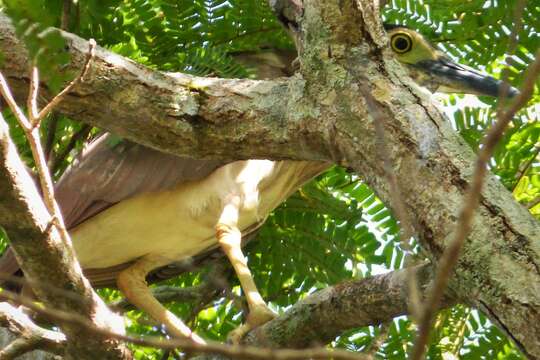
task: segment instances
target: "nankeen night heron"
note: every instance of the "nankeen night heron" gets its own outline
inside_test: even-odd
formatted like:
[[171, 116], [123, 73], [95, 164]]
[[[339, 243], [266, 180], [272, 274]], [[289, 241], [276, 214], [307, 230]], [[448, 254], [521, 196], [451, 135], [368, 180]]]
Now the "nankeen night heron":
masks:
[[[92, 142], [62, 176], [56, 186], [56, 193], [80, 263], [93, 284], [108, 285], [116, 283], [129, 301], [165, 325], [173, 336], [188, 337], [203, 342], [153, 297], [146, 283], [147, 274], [155, 269], [221, 247], [234, 267], [246, 297], [250, 312], [245, 323], [232, 334], [233, 340], [238, 340], [249, 330], [271, 319], [275, 315], [268, 308], [256, 287], [241, 249], [242, 237], [253, 233], [263, 224], [268, 214], [303, 184], [328, 168], [328, 163], [301, 161], [246, 160], [224, 164], [218, 161], [185, 159], [166, 154], [126, 141], [115, 141], [113, 136], [107, 134]], [[409, 68], [412, 76], [418, 83], [434, 91], [452, 91], [497, 96], [502, 82], [455, 63], [433, 47], [419, 34], [409, 29], [397, 26], [388, 26], [390, 44], [398, 59]], [[268, 66], [274, 69], [261, 77], [272, 77], [289, 71], [288, 65], [281, 62], [285, 57], [276, 55]], [[0, 261], [0, 271], [14, 272], [17, 268], [12, 251], [7, 251]], [[264, 65], [269, 56], [255, 57], [260, 64]], [[518, 91], [510, 87], [510, 96]]]

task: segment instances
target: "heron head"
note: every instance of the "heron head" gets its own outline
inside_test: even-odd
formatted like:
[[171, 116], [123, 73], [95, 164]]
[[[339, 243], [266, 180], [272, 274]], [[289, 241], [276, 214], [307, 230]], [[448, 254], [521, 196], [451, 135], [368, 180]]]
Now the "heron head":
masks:
[[[465, 93], [498, 97], [504, 82], [453, 61], [446, 55], [430, 44], [421, 34], [408, 28], [394, 25], [386, 25], [390, 41], [390, 45], [398, 60], [408, 67], [414, 80], [419, 84], [433, 91], [449, 93]], [[509, 87], [507, 95], [511, 98], [520, 92], [515, 87]]]

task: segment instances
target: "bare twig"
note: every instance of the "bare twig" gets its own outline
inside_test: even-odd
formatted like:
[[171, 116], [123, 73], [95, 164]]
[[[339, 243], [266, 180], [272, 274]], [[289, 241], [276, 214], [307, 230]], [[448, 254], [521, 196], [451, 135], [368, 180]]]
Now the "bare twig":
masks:
[[[36, 128], [39, 122], [38, 116], [39, 114], [38, 108], [37, 101], [39, 85], [39, 75], [38, 70], [36, 66], [34, 66], [31, 71], [31, 77], [30, 88], [27, 101], [27, 108], [29, 121], [32, 128]], [[29, 128], [25, 128], [25, 130], [32, 130]]]
[[498, 120], [489, 131], [484, 140], [479, 152], [473, 177], [465, 196], [464, 205], [460, 212], [454, 236], [438, 263], [438, 268], [434, 284], [429, 293], [430, 295], [424, 307], [419, 325], [418, 335], [411, 356], [411, 360], [418, 360], [423, 357], [429, 334], [433, 317], [448, 283], [453, 268], [457, 262], [460, 251], [472, 226], [473, 214], [479, 203], [484, 179], [487, 169], [488, 162], [496, 145], [501, 137], [506, 127], [513, 117], [528, 101], [532, 95], [536, 78], [540, 73], [540, 49], [536, 54], [534, 62], [529, 67], [520, 94], [515, 97], [507, 110], [500, 112]]
[[366, 350], [365, 352], [367, 356], [371, 359], [375, 359], [376, 354], [387, 339], [389, 335], [390, 327], [391, 329], [392, 322], [388, 322], [381, 325], [379, 334], [372, 340], [372, 342]]
[[55, 172], [65, 159], [66, 159], [77, 144], [77, 142], [81, 140], [85, 140], [92, 129], [92, 126], [84, 124], [81, 129], [74, 133], [71, 137], [68, 144], [66, 146], [63, 151], [59, 153], [56, 157], [52, 158], [50, 163], [49, 161], [49, 167], [52, 174], [56, 173]]
[[69, 236], [62, 221], [59, 208], [54, 198], [54, 190], [52, 180], [49, 173], [39, 135], [39, 122], [36, 122], [37, 107], [35, 109], [35, 103], [32, 98], [37, 97], [37, 92], [33, 90], [37, 83], [37, 68], [33, 68], [32, 75], [30, 97], [28, 101], [29, 111], [29, 118], [27, 118], [15, 102], [8, 85], [2, 74], [0, 72], [0, 88], [5, 99], [25, 133], [31, 149], [38, 172], [41, 189], [43, 193], [45, 204], [52, 217], [52, 222], [57, 225], [64, 241], [69, 242]]
[[[54, 158], [55, 158], [53, 149], [54, 145], [55, 135], [58, 123], [58, 115], [53, 112], [49, 118], [46, 135], [45, 145], [45, 149], [44, 151], [48, 165], [50, 170], [51, 168], [51, 163], [54, 162]], [[52, 173], [54, 173], [51, 169], [50, 171]]]
[[17, 104], [10, 90], [6, 80], [0, 71], [0, 90], [4, 99], [13, 113], [16, 118], [17, 118], [19, 122], [23, 122], [22, 127], [25, 128], [30, 128], [30, 124], [22, 111]]
[[82, 72], [73, 80], [59, 93], [40, 111], [37, 117], [36, 122], [38, 122], [42, 119], [54, 109], [73, 88], [75, 86], [83, 81], [90, 68], [91, 62], [95, 55], [95, 50], [96, 44], [95, 40], [91, 39], [89, 41], [89, 49]]
[[30, 320], [30, 318], [19, 309], [6, 302], [0, 303], [0, 324], [19, 337], [0, 351], [0, 359], [12, 359], [29, 351], [39, 349], [60, 354], [65, 346], [66, 340], [65, 336], [61, 333], [45, 329], [38, 326]]
[[[517, 48], [518, 42], [518, 35], [522, 28], [523, 24], [523, 13], [527, 0], [518, 0], [514, 7], [514, 25], [509, 37], [506, 54], [513, 54]], [[504, 103], [508, 96], [510, 88], [510, 86], [507, 81], [508, 79], [508, 69], [504, 67], [502, 74], [501, 81], [502, 79], [502, 85], [499, 91], [498, 114], [499, 118], [503, 110]]]
[[65, 0], [63, 1], [62, 10], [61, 24], [60, 26], [62, 30], [67, 31], [69, 26], [70, 20], [71, 7], [72, 5], [73, 0]]
[[535, 161], [540, 152], [540, 145], [538, 146], [537, 146], [531, 157], [526, 163], [521, 166], [516, 175], [516, 180], [511, 190], [513, 193], [521, 180]]
[[231, 358], [257, 360], [299, 360], [312, 359], [359, 360], [365, 360], [365, 356], [341, 350], [332, 350], [324, 348], [315, 348], [299, 350], [295, 349], [282, 349], [258, 348], [251, 346], [225, 345], [217, 342], [209, 341], [205, 344], [201, 344], [188, 339], [162, 339], [154, 337], [136, 337], [116, 333], [108, 329], [96, 327], [93, 323], [79, 315], [55, 309], [41, 307], [19, 295], [8, 291], [1, 291], [0, 297], [25, 306], [54, 320], [66, 323], [75, 323], [98, 335], [109, 337], [139, 345], [148, 346], [164, 349], [175, 349], [179, 347], [190, 351], [208, 353], [216, 353], [224, 355]]
[[[58, 117], [53, 113], [49, 122], [47, 128], [45, 148], [45, 154], [47, 162], [49, 166], [50, 172], [54, 174], [54, 169], [52, 166], [54, 162], [55, 155], [53, 149], [55, 135], [58, 123]], [[71, 10], [72, 0], [64, 0], [62, 7], [62, 14], [60, 28], [65, 31], [67, 31], [69, 26], [69, 21]]]
[[40, 111], [38, 111], [37, 103], [37, 99], [39, 84], [39, 76], [37, 67], [32, 67], [31, 81], [29, 95], [27, 102], [28, 108], [28, 119], [15, 102], [5, 78], [0, 73], [0, 87], [3, 95], [19, 123], [23, 129], [27, 138], [35, 161], [46, 206], [53, 219], [53, 221], [62, 235], [62, 239], [67, 243], [71, 242], [62, 220], [60, 209], [54, 198], [54, 186], [47, 166], [46, 159], [40, 139], [39, 130], [41, 120], [52, 111], [75, 85], [82, 81], [89, 68], [95, 53], [95, 41], [89, 40], [89, 50], [85, 64], [81, 73], [73, 80]]
[[539, 204], [540, 204], [540, 196], [536, 198], [530, 202], [526, 204], [526, 207], [529, 209], [531, 209]]

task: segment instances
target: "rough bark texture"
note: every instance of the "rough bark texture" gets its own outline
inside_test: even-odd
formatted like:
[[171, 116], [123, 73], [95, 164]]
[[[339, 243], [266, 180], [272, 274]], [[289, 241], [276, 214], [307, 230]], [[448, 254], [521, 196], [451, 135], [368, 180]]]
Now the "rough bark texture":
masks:
[[[407, 269], [398, 270], [389, 273], [346, 282], [319, 291], [309, 296], [296, 304], [283, 314], [262, 326], [251, 331], [244, 339], [244, 344], [270, 348], [305, 348], [327, 344], [345, 331], [370, 325], [376, 325], [390, 322], [395, 317], [409, 313], [410, 301], [408, 282], [408, 276], [415, 276], [423, 295], [433, 279], [433, 269], [431, 265], [426, 264]], [[199, 356], [192, 360], [220, 360], [228, 358], [221, 355], [208, 354]], [[448, 306], [454, 303], [454, 299], [447, 295], [442, 306]], [[414, 275], [407, 273], [413, 271]]]
[[[341, 159], [357, 171], [386, 203], [392, 206], [391, 192], [386, 180], [381, 156], [391, 156], [407, 211], [421, 244], [435, 261], [441, 254], [456, 228], [456, 217], [463, 202], [464, 194], [475, 164], [475, 155], [462, 139], [452, 130], [444, 116], [404, 73], [402, 68], [392, 57], [383, 37], [379, 17], [370, 12], [371, 1], [359, 1], [363, 6], [363, 13], [354, 10], [356, 2], [343, 1], [338, 4], [320, 0], [306, 3], [299, 40], [303, 43], [302, 72], [306, 81], [306, 93], [318, 98], [314, 106], [334, 128], [334, 159]], [[514, 201], [511, 194], [491, 175], [486, 178], [480, 207], [476, 213], [473, 228], [452, 279], [451, 287], [460, 299], [480, 309], [514, 340], [527, 356], [540, 359], [540, 225], [524, 207]], [[357, 88], [368, 87], [386, 117], [385, 130], [389, 154], [377, 154], [377, 140], [372, 122]], [[332, 101], [326, 107], [324, 100], [330, 97]]]
[[[20, 159], [14, 145], [9, 137], [8, 128], [3, 118], [0, 116], [0, 225], [7, 232], [11, 245], [17, 253], [21, 267], [25, 273], [33, 282], [33, 288], [37, 295], [48, 307], [82, 315], [99, 326], [112, 326], [116, 318], [116, 329], [123, 322], [109, 311], [101, 299], [92, 289], [89, 283], [83, 276], [70, 245], [63, 243], [58, 232], [51, 222], [52, 218], [47, 211], [35, 185]], [[121, 359], [130, 358], [130, 354], [118, 341], [96, 336], [83, 327], [74, 323], [59, 324], [70, 341], [67, 350], [67, 357], [79, 359]]]
[[[53, 354], [52, 353], [40, 350], [34, 350], [28, 352], [23, 355], [17, 357], [16, 360], [61, 360], [61, 356]], [[5, 328], [0, 328], [0, 348], [3, 349], [11, 343], [18, 338], [18, 336], [10, 332]]]
[[[40, 349], [57, 354], [61, 354], [64, 352], [66, 341], [65, 335], [59, 332], [42, 328], [36, 325], [21, 308], [17, 308], [6, 302], [0, 303], [0, 323], [5, 329], [0, 329], [5, 331], [0, 332], [0, 359], [5, 360], [17, 358], [26, 353], [32, 350]], [[47, 357], [44, 353], [40, 352], [33, 355], [36, 357], [40, 356]]]
[[[440, 256], [456, 227], [456, 220], [475, 162], [475, 155], [468, 146], [453, 130], [427, 94], [415, 85], [387, 48], [378, 14], [373, 12], [371, 0], [314, 1], [304, 2], [305, 8], [300, 12], [298, 0], [293, 7], [280, 7], [295, 10], [278, 14], [296, 30], [300, 52], [301, 74], [287, 80], [265, 81], [205, 79], [154, 72], [103, 50], [98, 51], [88, 82], [77, 88], [59, 110], [68, 116], [108, 129], [133, 140], [174, 154], [231, 159], [261, 157], [330, 160], [352, 167], [376, 192], [385, 203], [392, 206], [391, 192], [387, 184], [381, 156], [390, 156], [409, 217], [419, 240], [434, 261]], [[540, 358], [540, 225], [491, 174], [486, 180], [481, 203], [474, 220], [474, 225], [450, 286], [459, 299], [480, 309], [513, 339], [529, 358]], [[5, 16], [0, 18], [0, 49], [5, 59], [1, 68], [19, 95], [25, 95], [28, 81], [25, 54]], [[373, 122], [359, 89], [369, 89], [386, 118], [385, 129], [388, 154], [378, 154]], [[80, 69], [87, 46], [85, 41], [69, 34], [69, 48], [73, 59], [70, 69]], [[271, 1], [275, 6], [285, 1]]]
[[[302, 97], [303, 83], [302, 79], [274, 81], [259, 81], [240, 79], [201, 78], [177, 73], [163, 73], [151, 70], [132, 61], [98, 47], [89, 73], [88, 80], [76, 88], [57, 109], [62, 114], [104, 128], [138, 142], [167, 152], [201, 158], [210, 156], [233, 160], [244, 158], [271, 157], [278, 158], [308, 158], [318, 160], [329, 157], [328, 148], [314, 141], [320, 136], [305, 136], [311, 132], [310, 118], [287, 119], [288, 102], [293, 103]], [[5, 58], [12, 57], [13, 61], [3, 61], [1, 69], [19, 99], [25, 98], [28, 90], [28, 61], [23, 43], [16, 38], [9, 19], [6, 15], [0, 13], [0, 48]], [[79, 73], [84, 63], [88, 45], [87, 41], [69, 33], [64, 33], [72, 59], [71, 64], [64, 69], [68, 72]], [[47, 97], [51, 95], [46, 87], [41, 87], [40, 96]]]
[[[244, 342], [253, 345], [276, 348], [302, 348], [317, 345], [321, 346], [330, 342], [345, 331], [365, 326], [382, 324], [390, 321], [395, 317], [409, 313], [410, 305], [410, 300], [407, 276], [411, 276], [407, 271], [414, 271], [420, 289], [425, 290], [432, 280], [433, 268], [427, 265], [423, 265], [406, 270], [400, 270], [363, 279], [345, 282], [317, 292], [296, 304], [284, 314], [249, 333]], [[448, 297], [443, 301], [446, 307], [454, 301]]]

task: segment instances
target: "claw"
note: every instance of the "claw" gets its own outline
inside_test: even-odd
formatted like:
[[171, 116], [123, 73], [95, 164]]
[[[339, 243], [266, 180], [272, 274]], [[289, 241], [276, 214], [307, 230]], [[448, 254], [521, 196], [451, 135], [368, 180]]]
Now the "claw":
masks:
[[228, 341], [233, 344], [239, 344], [245, 335], [250, 331], [255, 328], [256, 328], [277, 317], [277, 314], [265, 305], [255, 305], [251, 310], [247, 317], [246, 322], [235, 329], [229, 333], [228, 337]]

